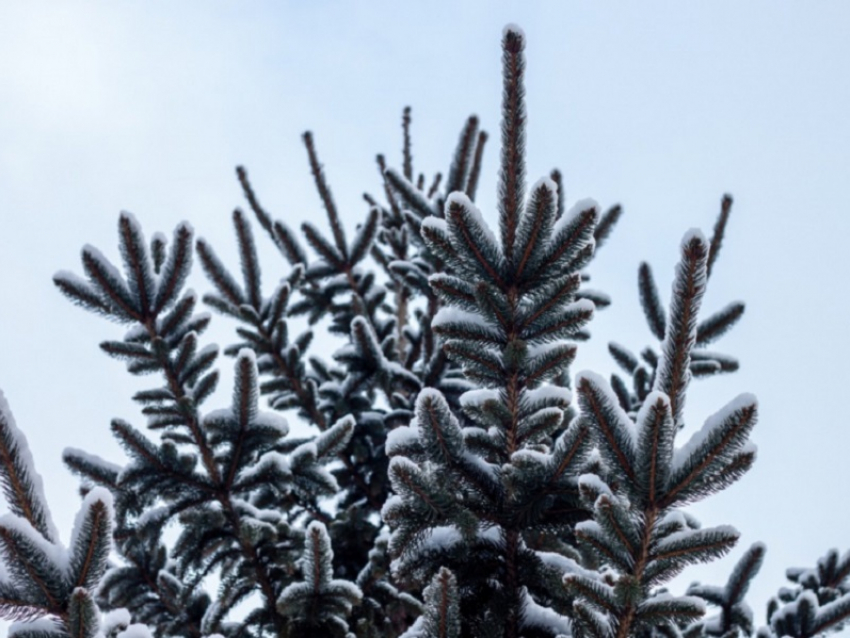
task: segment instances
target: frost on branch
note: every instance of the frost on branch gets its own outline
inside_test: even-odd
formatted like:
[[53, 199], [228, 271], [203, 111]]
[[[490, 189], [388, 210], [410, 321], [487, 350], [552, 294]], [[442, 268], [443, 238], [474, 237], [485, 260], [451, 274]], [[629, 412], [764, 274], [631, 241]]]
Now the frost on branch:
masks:
[[348, 631], [347, 617], [353, 606], [360, 602], [362, 594], [356, 586], [346, 580], [333, 580], [331, 563], [333, 556], [327, 531], [322, 524], [315, 522], [309, 525], [306, 531], [304, 554], [300, 562], [302, 580], [291, 584], [282, 591], [277, 602], [278, 610], [289, 619], [294, 632], [309, 632], [330, 636], [345, 636]]
[[[691, 372], [691, 354], [697, 339], [698, 312], [705, 285], [708, 244], [698, 231], [690, 231], [683, 240], [660, 360], [651, 353], [643, 358], [653, 362], [655, 378], [651, 392], [644, 388], [635, 400], [626, 389], [615, 384], [613, 388], [598, 375], [583, 372], [576, 381], [582, 418], [587, 422], [604, 464], [597, 471], [603, 484], [583, 479], [581, 487], [585, 503], [592, 508], [592, 519], [576, 525], [576, 537], [584, 549], [613, 571], [604, 585], [583, 575], [567, 575], [563, 583], [576, 600], [573, 607], [582, 634], [601, 637], [612, 631], [619, 638], [656, 628], [670, 634], [686, 626], [712, 634], [713, 625], [701, 621], [704, 611], [702, 602], [689, 596], [677, 597], [655, 591], [688, 566], [721, 557], [735, 545], [740, 534], [729, 525], [701, 528], [676, 509], [731, 486], [751, 467], [756, 450], [748, 438], [757, 418], [757, 404], [753, 395], [742, 394], [713, 416], [683, 445], [676, 446], [676, 438], [683, 422], [684, 408]], [[692, 592], [723, 607], [723, 624], [731, 626], [735, 613], [738, 625], [746, 627], [741, 587], [733, 584], [723, 596], [704, 588]], [[640, 370], [637, 358], [620, 344], [611, 344], [610, 351], [626, 371]], [[654, 285], [646, 285], [644, 306], [649, 318], [655, 317]]]
[[[477, 204], [487, 135], [477, 115], [466, 118], [445, 172], [427, 175], [414, 166], [411, 108], [402, 112], [402, 154], [398, 170], [376, 155], [379, 197], [367, 193], [359, 224], [336, 204], [327, 175], [345, 167], [324, 167], [312, 132], [303, 134], [307, 166], [318, 193], [316, 214], [298, 226], [273, 216], [240, 166], [236, 172], [248, 206], [231, 214], [237, 256], [231, 265], [186, 223], [147, 239], [130, 213], [120, 214], [117, 261], [90, 245], [82, 250], [82, 276], [60, 271], [54, 280], [61, 292], [82, 308], [126, 326], [125, 334], [102, 342], [101, 350], [150, 380], [135, 394], [146, 428], [117, 417], [110, 428], [128, 456], [118, 464], [69, 446], [62, 458], [82, 481], [83, 507], [66, 550], [52, 526], [37, 473], [5, 403], [0, 404], [0, 475], [12, 511], [1, 519], [0, 613], [19, 620], [11, 635], [103, 638], [252, 636], [388, 638], [496, 636], [500, 638], [750, 636], [755, 624], [744, 596], [765, 551], [758, 544], [744, 554], [724, 587], [693, 585], [685, 596], [666, 591], [669, 580], [690, 566], [725, 555], [740, 536], [731, 525], [703, 526], [682, 508], [730, 486], [752, 467], [757, 449], [749, 439], [758, 414], [755, 398], [743, 393], [697, 428], [687, 429], [686, 400], [691, 380], [735, 371], [739, 362], [713, 347], [745, 314], [742, 301], [698, 317], [729, 219], [732, 198], [724, 196], [710, 242], [697, 231], [685, 235], [669, 298], [648, 261], [638, 269], [639, 298], [655, 343], [640, 350], [613, 341], [608, 349], [621, 371], [607, 380], [591, 372], [572, 377], [571, 366], [594, 313], [613, 304], [605, 292], [589, 287], [588, 267], [623, 212], [566, 196], [571, 180], [555, 168], [529, 186], [526, 179], [525, 34], [511, 24], [503, 31], [503, 95], [497, 202], [491, 216]], [[761, 635], [806, 638], [842, 627], [848, 618], [847, 557], [831, 551], [814, 569], [789, 571], [793, 586], [780, 590]], [[235, 324], [235, 338], [221, 350], [235, 365], [230, 401], [209, 409], [219, 382], [218, 347], [202, 340], [212, 316], [197, 309], [199, 300]], [[255, 230], [273, 243], [283, 271], [268, 271], [261, 259]], [[210, 283], [201, 296], [184, 287], [195, 255]]]
[[33, 466], [26, 439], [17, 427], [5, 398], [0, 392], [0, 470], [10, 511], [0, 518], [0, 616], [18, 621], [10, 631], [10, 635], [22, 637], [43, 634], [59, 636], [95, 636], [100, 626], [100, 613], [92, 594], [104, 574], [111, 547], [113, 508], [112, 494], [101, 487], [88, 492], [76, 517], [68, 548], [61, 543], [51, 522], [40, 479]]

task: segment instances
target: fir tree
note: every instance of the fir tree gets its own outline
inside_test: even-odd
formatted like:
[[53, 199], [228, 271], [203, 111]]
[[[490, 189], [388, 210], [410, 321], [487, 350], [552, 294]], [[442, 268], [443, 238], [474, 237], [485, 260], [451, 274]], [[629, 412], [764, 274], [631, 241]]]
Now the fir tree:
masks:
[[[736, 301], [700, 320], [701, 303], [730, 219], [732, 199], [725, 195], [710, 242], [698, 230], [686, 233], [667, 306], [647, 262], [639, 267], [639, 294], [650, 331], [660, 343], [639, 353], [613, 342], [608, 349], [629, 378], [570, 373], [570, 365], [595, 311], [612, 305], [606, 293], [588, 288], [586, 268], [623, 213], [617, 204], [603, 213], [591, 199], [567, 205], [559, 170], [525, 188], [524, 34], [511, 25], [503, 33], [503, 90], [497, 228], [492, 230], [475, 204], [488, 136], [474, 115], [465, 120], [447, 170], [430, 178], [414, 169], [411, 110], [403, 110], [401, 169], [376, 156], [383, 196], [364, 195], [368, 211], [357, 228], [345, 228], [310, 132], [302, 138], [329, 232], [305, 222], [298, 233], [265, 209], [242, 166], [236, 172], [252, 215], [288, 266], [271, 288], [264, 279], [249, 215], [237, 208], [232, 216], [240, 263], [232, 271], [186, 222], [169, 239], [157, 232], [148, 240], [131, 213], [118, 217], [120, 269], [95, 247], [82, 248], [83, 277], [63, 271], [53, 281], [74, 304], [126, 327], [124, 337], [102, 342], [101, 349], [136, 375], [157, 379], [135, 393], [146, 427], [115, 418], [110, 428], [129, 458], [120, 465], [68, 447], [63, 461], [82, 480], [83, 503], [66, 549], [54, 527], [25, 439], [0, 395], [0, 477], [11, 512], [0, 518], [0, 615], [17, 621], [9, 635], [21, 638], [82, 636], [107, 638], [244, 636], [377, 638], [753, 636], [756, 624], [745, 596], [766, 552], [759, 543], [744, 553], [724, 586], [693, 584], [682, 597], [666, 591], [665, 584], [689, 565], [724, 555], [739, 538], [732, 526], [702, 527], [685, 508], [737, 482], [756, 460], [750, 434], [758, 416], [755, 398], [745, 393], [722, 408], [683, 443], [689, 380], [737, 370], [737, 359], [707, 348], [742, 318], [745, 304]], [[788, 570], [791, 583], [770, 604], [762, 638], [809, 638], [841, 628], [850, 617], [850, 555], [831, 550], [812, 570]], [[218, 349], [202, 341], [212, 316], [198, 310], [198, 295], [184, 287], [196, 256], [211, 285], [202, 303], [236, 322], [236, 341], [224, 349], [236, 371], [228, 408], [209, 409], [218, 385]], [[314, 331], [325, 330], [340, 343], [329, 361], [312, 349]], [[282, 412], [313, 427], [311, 435], [295, 439]]]

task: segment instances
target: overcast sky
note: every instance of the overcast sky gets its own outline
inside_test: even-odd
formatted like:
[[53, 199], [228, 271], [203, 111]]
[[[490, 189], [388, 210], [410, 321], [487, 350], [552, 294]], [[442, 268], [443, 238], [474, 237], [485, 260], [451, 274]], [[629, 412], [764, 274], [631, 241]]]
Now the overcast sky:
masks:
[[[244, 163], [266, 208], [293, 226], [323, 214], [310, 180], [300, 134], [311, 128], [346, 224], [352, 228], [366, 211], [361, 193], [381, 191], [373, 155], [382, 151], [399, 165], [401, 108], [413, 105], [414, 168], [429, 173], [446, 169], [461, 124], [474, 111], [488, 130], [497, 134], [501, 86], [499, 41], [503, 24], [516, 21], [527, 32], [529, 181], [557, 166], [563, 170], [569, 200], [591, 195], [604, 205], [621, 201], [626, 215], [592, 267], [593, 285], [610, 293], [615, 303], [590, 326], [596, 339], [580, 348], [579, 365], [607, 374], [615, 370], [604, 347], [612, 339], [638, 350], [653, 342], [637, 304], [636, 273], [640, 260], [650, 260], [667, 300], [680, 237], [693, 225], [710, 233], [723, 191], [736, 195], [728, 233], [703, 307], [710, 312], [737, 298], [748, 302], [744, 320], [716, 349], [740, 357], [739, 374], [693, 384], [686, 417], [691, 428], [742, 391], [754, 392], [760, 399], [759, 458], [753, 471], [730, 490], [693, 509], [704, 524], [733, 523], [743, 535], [730, 558], [686, 573], [683, 580], [722, 583], [742, 549], [758, 539], [768, 543], [767, 560], [750, 597], [761, 625], [765, 600], [783, 583], [786, 566], [810, 566], [828, 548], [850, 549], [850, 509], [847, 505], [850, 417], [844, 412], [850, 351], [848, 324], [850, 137], [850, 4], [844, 2], [732, 1], [694, 2], [215, 2], [44, 2], [17, 0], [0, 3], [0, 384], [30, 442], [60, 529], [68, 530], [77, 507], [76, 482], [60, 463], [61, 451], [70, 444], [119, 461], [122, 455], [107, 433], [111, 417], [144, 424], [129, 396], [153, 381], [129, 377], [121, 364], [101, 354], [96, 344], [124, 331], [67, 304], [50, 281], [58, 269], [79, 270], [79, 249], [88, 241], [115, 258], [117, 212], [134, 211], [149, 234], [188, 219], [233, 264], [236, 260], [228, 214], [243, 201], [232, 168]], [[490, 221], [496, 184], [496, 143], [490, 143], [478, 199]], [[286, 272], [279, 258], [264, 250], [267, 284]], [[234, 326], [218, 318], [209, 338], [226, 345]], [[224, 386], [210, 407], [227, 405], [230, 391]], [[191, 283], [200, 292], [209, 288], [199, 275]]]

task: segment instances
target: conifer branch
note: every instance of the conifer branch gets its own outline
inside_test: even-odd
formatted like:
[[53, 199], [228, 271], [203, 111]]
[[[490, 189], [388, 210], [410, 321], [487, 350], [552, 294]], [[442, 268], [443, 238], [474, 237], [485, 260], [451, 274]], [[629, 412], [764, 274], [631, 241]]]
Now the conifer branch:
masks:
[[651, 331], [657, 339], [662, 340], [665, 338], [666, 328], [666, 313], [662, 305], [651, 269], [648, 263], [642, 262], [639, 268], [639, 288], [641, 305], [643, 309]]
[[707, 262], [706, 269], [706, 278], [710, 277], [724, 238], [725, 230], [731, 210], [733, 199], [730, 194], [724, 194], [721, 203], [721, 210], [713, 230]]
[[321, 234], [316, 227], [308, 222], [304, 222], [301, 227], [304, 234], [309, 243], [324, 260], [334, 268], [341, 269], [344, 267], [346, 257], [344, 251], [340, 251], [328, 242]]
[[[724, 588], [696, 587], [693, 594], [721, 608], [721, 619], [705, 621], [699, 599], [670, 596], [657, 589], [685, 567], [726, 553], [738, 537], [730, 527], [704, 528], [677, 508], [731, 485], [753, 465], [756, 451], [748, 439], [757, 416], [754, 398], [744, 394], [708, 420], [700, 431], [676, 450], [689, 378], [736, 370], [739, 362], [725, 354], [694, 349], [712, 342], [739, 321], [744, 304], [731, 304], [697, 324], [701, 296], [723, 239], [732, 199], [725, 195], [710, 244], [693, 232], [684, 240], [668, 317], [647, 263], [639, 270], [641, 305], [661, 348], [633, 352], [612, 342], [608, 349], [631, 380], [581, 375], [573, 382], [569, 369], [593, 311], [611, 303], [605, 293], [582, 289], [583, 271], [623, 214], [618, 204], [604, 212], [587, 199], [566, 210], [563, 176], [556, 170], [525, 192], [524, 34], [510, 25], [502, 36], [503, 92], [496, 237], [472, 201], [478, 189], [487, 134], [472, 115], [463, 127], [444, 182], [439, 172], [428, 189], [423, 172], [414, 180], [409, 106], [403, 110], [401, 170], [392, 169], [377, 155], [386, 201], [363, 195], [370, 207], [349, 244], [310, 132], [303, 135], [311, 173], [332, 232], [306, 221], [302, 239], [262, 208], [243, 168], [236, 168], [242, 190], [260, 225], [294, 268], [267, 299], [262, 294], [260, 265], [250, 223], [238, 209], [233, 213], [242, 277], [228, 271], [204, 239], [196, 242], [200, 262], [213, 285], [204, 302], [240, 322], [237, 341], [223, 351], [237, 360], [232, 407], [202, 415], [199, 406], [217, 386], [216, 349], [198, 344], [210, 316], [195, 315], [196, 295], [182, 290], [191, 265], [192, 229], [179, 225], [171, 244], [159, 233], [148, 244], [132, 216], [124, 214], [118, 224], [124, 275], [93, 247], [82, 251], [86, 281], [60, 272], [54, 282], [74, 303], [132, 327], [124, 339], [106, 340], [100, 347], [135, 373], [161, 372], [163, 383], [135, 394], [149, 429], [161, 431], [156, 443], [125, 422], [112, 426], [132, 461], [125, 469], [69, 449], [65, 462], [89, 484], [106, 485], [116, 499], [114, 541], [126, 564], [108, 571], [96, 601], [105, 608], [126, 607], [158, 635], [240, 635], [454, 638], [475, 635], [617, 638], [657, 635], [673, 638], [752, 632], [743, 597], [760, 560], [756, 549], [744, 557]], [[54, 613], [71, 635], [93, 637], [100, 612], [91, 593], [105, 564], [111, 510], [88, 494], [67, 568], [53, 579], [49, 560], [22, 562], [6, 552], [16, 578], [0, 581], [0, 611], [26, 618]], [[842, 594], [850, 559], [834, 554], [806, 573], [788, 573], [799, 589], [793, 605], [771, 610], [771, 632], [801, 638], [841, 626], [850, 616], [850, 596]], [[0, 408], [0, 472], [15, 514], [0, 522], [0, 531], [44, 527], [15, 539], [37, 559], [50, 525], [38, 518], [38, 491], [16, 464]], [[289, 318], [329, 319], [329, 331], [345, 340], [329, 363], [308, 354], [314, 330], [292, 335]], [[258, 411], [261, 393], [275, 410], [292, 410], [319, 430], [315, 437], [291, 439], [280, 416]], [[164, 525], [178, 519], [181, 536], [168, 548], [161, 539]], [[200, 587], [208, 576], [222, 577], [215, 603]], [[112, 638], [126, 628], [110, 619], [100, 632]], [[237, 603], [262, 600], [236, 622]], [[309, 265], [301, 239], [318, 255]], [[575, 384], [580, 412], [570, 403]], [[318, 499], [339, 492], [332, 505]]]
[[478, 117], [472, 114], [467, 120], [460, 136], [448, 174], [446, 185], [446, 192], [448, 196], [457, 191], [463, 191], [468, 179], [469, 166], [473, 152], [473, 148], [478, 128]]
[[192, 242], [193, 232], [191, 226], [183, 222], [175, 229], [171, 248], [165, 262], [157, 288], [156, 299], [151, 313], [157, 317], [163, 310], [177, 298], [190, 272], [192, 263]]
[[50, 614], [62, 617], [65, 613], [60, 600], [61, 594], [60, 590], [62, 578], [57, 568], [45, 554], [42, 548], [34, 543], [32, 538], [22, 532], [14, 521], [0, 521], [0, 549], [5, 560], [6, 568], [15, 568], [25, 573], [29, 582], [37, 588], [43, 602], [39, 601], [40, 605], [48, 609]]
[[619, 412], [619, 407], [611, 402], [600, 385], [601, 379], [586, 373], [578, 379], [577, 388], [585, 410], [602, 436], [602, 441], [605, 445], [604, 449], [610, 451], [612, 459], [629, 481], [635, 482], [636, 478], [633, 459], [634, 451], [630, 449], [631, 437], [623, 425], [623, 420]]
[[64, 271], [60, 271], [54, 275], [53, 281], [59, 290], [75, 304], [92, 311], [107, 317], [114, 316], [112, 307], [107, 303], [92, 289], [91, 285], [75, 275]]
[[675, 431], [671, 413], [669, 401], [665, 395], [659, 393], [652, 397], [652, 401], [646, 401], [646, 412], [637, 418], [640, 425], [640, 436], [638, 446], [641, 469], [640, 475], [646, 491], [646, 503], [655, 504], [667, 480], [671, 458]]
[[703, 236], [697, 232], [687, 234], [682, 244], [682, 258], [677, 270], [671, 302], [669, 321], [662, 350], [663, 354], [656, 377], [655, 389], [665, 393], [670, 399], [671, 412], [676, 425], [681, 423], [686, 390], [690, 377], [689, 368], [691, 357], [691, 351], [695, 344], [697, 319], [706, 282], [706, 262], [708, 247]]
[[719, 622], [714, 622], [709, 633], [721, 635], [740, 631], [747, 635], [752, 635], [753, 631], [751, 613], [750, 609], [743, 599], [754, 577], [760, 569], [765, 555], [765, 546], [759, 542], [751, 546], [737, 562], [725, 586], [721, 588], [708, 585], [695, 584], [688, 588], [687, 594], [701, 598], [707, 602], [720, 608]]
[[159, 275], [166, 256], [165, 253], [167, 242], [165, 236], [161, 233], [155, 233], [152, 237], [150, 243], [150, 252], [153, 270], [156, 275]]
[[244, 303], [244, 296], [242, 291], [239, 286], [225, 268], [209, 244], [204, 240], [199, 238], [196, 243], [196, 249], [206, 275], [214, 284], [225, 300], [237, 308]]
[[595, 245], [597, 250], [602, 247], [607, 240], [622, 214], [622, 208], [620, 204], [616, 204], [611, 207], [601, 216], [594, 232]]
[[[688, 463], [683, 465], [671, 476], [669, 486], [662, 501], [662, 506], [666, 507], [672, 504], [711, 467], [724, 459], [731, 457], [736, 447], [741, 447], [755, 424], [757, 416], [757, 409], [755, 401], [748, 401], [730, 413], [714, 431], [719, 434], [706, 439], [699, 449], [692, 450]], [[751, 399], [746, 395], [744, 399]]]
[[143, 317], [134, 302], [124, 282], [120, 280], [117, 271], [113, 271], [112, 267], [93, 246], [84, 246], [82, 253], [82, 260], [83, 266], [92, 283], [98, 287], [105, 298], [117, 312], [117, 316], [125, 321], [142, 321]]
[[[376, 156], [376, 161], [382, 180], [386, 199], [390, 206], [390, 210], [392, 214], [393, 218], [400, 220], [402, 215], [391, 186], [387, 178], [386, 173], [387, 168], [385, 158], [381, 153]], [[370, 206], [381, 210], [377, 203], [373, 201]], [[386, 214], [386, 208], [382, 211]], [[406, 177], [408, 181], [411, 179]]]
[[[110, 508], [103, 500], [94, 500], [94, 502], [83, 504], [86, 509], [80, 532], [81, 538], [74, 539], [76, 543], [71, 548], [72, 554], [70, 567], [72, 574], [76, 574], [74, 581], [74, 588], [81, 588], [94, 589], [101, 577], [105, 568], [108, 557], [110, 546], [109, 536], [111, 531]], [[77, 548], [82, 544], [84, 552], [80, 553]]]
[[413, 172], [410, 131], [411, 119], [411, 106], [406, 106], [403, 111], [402, 125], [403, 131], [403, 174], [408, 181], [413, 181]]
[[615, 342], [610, 342], [608, 345], [609, 352], [618, 364], [629, 374], [634, 374], [639, 364], [637, 357], [625, 347]]
[[427, 605], [426, 610], [426, 630], [428, 638], [460, 638], [461, 626], [460, 611], [458, 601], [457, 581], [451, 571], [442, 567], [439, 572], [435, 575], [430, 586], [423, 592]]
[[250, 227], [241, 210], [235, 209], [233, 215], [233, 221], [237, 236], [240, 254], [240, 258], [247, 296], [247, 300], [255, 310], [260, 310], [262, 298], [261, 290], [260, 271], [254, 240]]
[[[216, 499], [221, 503], [234, 538], [238, 544], [249, 565], [253, 566], [257, 581], [268, 608], [271, 612], [273, 622], [278, 631], [282, 630], [285, 621], [274, 611], [276, 598], [273, 585], [264, 564], [260, 559], [256, 547], [240, 531], [239, 517], [234, 507], [228, 487], [224, 484], [211, 447], [204, 432], [201, 428], [196, 409], [191, 409], [186, 416], [186, 424], [189, 428], [193, 443], [198, 447], [205, 468], [216, 487]], [[163, 353], [160, 359], [160, 364], [165, 376], [169, 390], [179, 403], [187, 402], [192, 405], [191, 401], [183, 384], [173, 367], [169, 358]], [[146, 327], [151, 341], [159, 337], [153, 324], [149, 321]]]
[[436, 173], [430, 186], [427, 192], [427, 197], [429, 200], [434, 197], [437, 193], [440, 187], [442, 179], [442, 173]]
[[761, 543], [755, 543], [746, 551], [744, 555], [737, 564], [725, 588], [725, 594], [728, 601], [733, 604], [743, 601], [743, 599], [751, 583], [752, 579], [760, 569], [762, 565], [766, 551], [765, 545]]
[[3, 393], [0, 390], [0, 478], [6, 500], [12, 513], [26, 520], [48, 541], [57, 541], [56, 534], [44, 497], [41, 477], [35, 473], [29, 448], [25, 438], [16, 425], [11, 411]]
[[588, 429], [579, 423], [569, 427], [561, 436], [556, 444], [556, 449], [562, 448], [561, 459], [552, 473], [549, 482], [553, 484], [560, 480], [568, 468], [574, 466], [583, 453], [587, 446], [589, 435]]
[[10, 621], [27, 622], [54, 613], [53, 609], [46, 605], [40, 605], [28, 600], [25, 596], [18, 592], [12, 591], [10, 587], [4, 583], [0, 587], [0, 617]]
[[143, 320], [151, 310], [154, 292], [154, 283], [146, 246], [139, 227], [134, 217], [125, 211], [119, 216], [119, 232], [120, 240], [119, 244], [127, 273], [128, 282], [131, 292], [138, 295], [138, 308]]
[[311, 170], [317, 190], [325, 208], [338, 251], [343, 257], [347, 257], [347, 244], [344, 232], [336, 206], [334, 202], [321, 165], [316, 154], [312, 133], [307, 131], [302, 136], [308, 155]]
[[535, 324], [548, 314], [553, 312], [572, 295], [577, 292], [581, 282], [580, 275], [576, 272], [562, 278], [555, 280], [554, 285], [546, 286], [543, 292], [540, 296], [540, 301], [529, 305], [527, 317], [523, 317], [523, 324], [526, 326], [531, 326]]
[[271, 217], [260, 204], [252, 187], [246, 169], [242, 166], [236, 166], [237, 177], [247, 200], [258, 221], [270, 236], [273, 242], [277, 242], [273, 229], [273, 221]]
[[697, 333], [695, 345], [700, 346], [704, 346], [718, 339], [735, 325], [740, 318], [744, 314], [745, 306], [743, 302], [733, 302], [710, 316], [701, 322], [697, 327]]
[[543, 180], [532, 189], [532, 194], [525, 214], [519, 226], [519, 249], [514, 273], [517, 278], [522, 278], [527, 264], [532, 261], [533, 256], [540, 253], [541, 238], [549, 234], [556, 216], [557, 196], [554, 182]]
[[614, 599], [614, 593], [605, 585], [578, 574], [570, 574], [564, 577], [564, 583], [568, 590], [577, 594], [598, 608], [612, 614], [618, 612], [618, 607]]
[[471, 201], [475, 201], [481, 169], [484, 149], [489, 135], [483, 130], [478, 132], [478, 138], [475, 146], [475, 150], [466, 186], [464, 191]]
[[499, 180], [499, 217], [505, 256], [509, 262], [513, 262], [513, 251], [524, 194], [525, 166], [524, 158], [525, 138], [525, 113], [523, 80], [525, 63], [523, 53], [526, 38], [520, 29], [511, 25], [504, 29], [502, 44], [503, 53], [502, 145]]
[[560, 219], [565, 212], [565, 194], [563, 180], [563, 176], [560, 170], [555, 168], [550, 171], [549, 177], [554, 183], [556, 187], [557, 198], [556, 219]]
[[294, 265], [307, 263], [307, 257], [302, 248], [296, 239], [294, 233], [285, 225], [279, 221], [275, 221], [273, 226], [274, 236], [279, 244], [287, 259]]
[[574, 215], [567, 214], [566, 223], [559, 224], [548, 244], [546, 253], [537, 267], [527, 275], [527, 279], [534, 279], [557, 268], [558, 265], [569, 261], [577, 255], [581, 250], [589, 246], [592, 254], [593, 247], [586, 242], [591, 238], [598, 217], [595, 202], [584, 201], [577, 204], [578, 208], [573, 208]]
[[[393, 169], [389, 167], [384, 174], [388, 184], [392, 187], [402, 201], [405, 206], [419, 217], [424, 219], [437, 213], [430, 201], [433, 196], [433, 192], [424, 195], [402, 175]], [[435, 182], [439, 185], [439, 181]]]
[[[301, 405], [313, 423], [317, 426], [320, 431], [325, 431], [328, 427], [328, 421], [316, 403], [314, 398], [303, 384], [301, 378], [281, 354], [280, 349], [274, 347], [272, 336], [260, 325], [258, 332], [264, 343], [265, 348], [270, 352], [276, 369], [275, 374], [285, 378], [298, 398]], [[357, 469], [346, 452], [340, 452], [338, 456], [345, 466], [351, 479], [365, 499], [369, 502], [374, 511], [379, 511], [381, 506]]]

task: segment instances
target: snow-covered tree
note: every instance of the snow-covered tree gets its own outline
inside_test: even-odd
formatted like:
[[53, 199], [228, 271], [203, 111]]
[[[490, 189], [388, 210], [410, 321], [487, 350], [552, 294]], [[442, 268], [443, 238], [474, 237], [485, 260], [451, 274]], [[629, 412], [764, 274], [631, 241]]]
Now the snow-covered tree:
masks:
[[[410, 109], [403, 110], [401, 170], [377, 156], [383, 196], [364, 195], [367, 211], [357, 229], [345, 228], [310, 132], [303, 135], [309, 167], [327, 218], [327, 231], [307, 221], [298, 232], [265, 210], [243, 168], [236, 169], [254, 222], [239, 208], [232, 215], [240, 263], [232, 270], [187, 223], [147, 238], [132, 214], [122, 212], [117, 226], [121, 269], [92, 245], [82, 248], [82, 276], [62, 271], [53, 281], [75, 305], [125, 327], [124, 336], [104, 341], [100, 347], [146, 381], [133, 398], [140, 405], [144, 427], [116, 418], [110, 429], [128, 456], [120, 464], [68, 447], [63, 461], [82, 481], [83, 504], [66, 548], [53, 524], [28, 447], [4, 399], [0, 398], [0, 474], [10, 512], [0, 518], [0, 616], [16, 620], [10, 636], [111, 638], [244, 636], [374, 638], [752, 636], [757, 623], [744, 597], [765, 556], [759, 543], [744, 553], [725, 586], [693, 584], [683, 596], [667, 590], [668, 581], [688, 566], [724, 555], [739, 535], [731, 525], [701, 526], [686, 507], [734, 484], [753, 465], [757, 401], [740, 394], [683, 441], [689, 381], [738, 369], [736, 358], [707, 349], [743, 316], [744, 303], [734, 302], [700, 320], [701, 301], [722, 244], [733, 201], [726, 195], [710, 241], [696, 230], [686, 232], [666, 309], [649, 264], [639, 267], [639, 295], [656, 346], [635, 353], [615, 342], [607, 348], [628, 377], [571, 372], [570, 366], [595, 312], [612, 304], [607, 294], [587, 287], [587, 268], [623, 213], [617, 204], [603, 211], [590, 199], [567, 204], [558, 170], [526, 189], [525, 161], [524, 34], [511, 25], [503, 33], [503, 93], [497, 224], [493, 230], [475, 204], [487, 136], [474, 115], [466, 120], [444, 178], [413, 170]], [[807, 638], [839, 628], [850, 618], [850, 555], [832, 551], [812, 570], [789, 570], [794, 587], [781, 590], [758, 636]], [[212, 315], [198, 310], [199, 296], [184, 286], [196, 258], [212, 287], [199, 301], [237, 323], [235, 342], [224, 349], [235, 369], [229, 408], [208, 409], [219, 380], [218, 348], [203, 342]], [[254, 236], [257, 225], [279, 251], [287, 267], [265, 285]], [[292, 437], [284, 413], [313, 429], [307, 437]], [[338, 344], [330, 361], [321, 356], [333, 338]]]
[[5, 397], [0, 392], [0, 475], [9, 511], [0, 518], [0, 615], [17, 621], [9, 629], [9, 636], [17, 638], [53, 638], [72, 636], [91, 638], [98, 634], [114, 636], [118, 631], [126, 630], [129, 623], [114, 617], [103, 622], [93, 594], [103, 577], [110, 551], [113, 513], [113, 498], [108, 490], [98, 487], [87, 494], [78, 513], [67, 547], [62, 543], [47, 506], [41, 477], [36, 471], [26, 439], [17, 426]]

